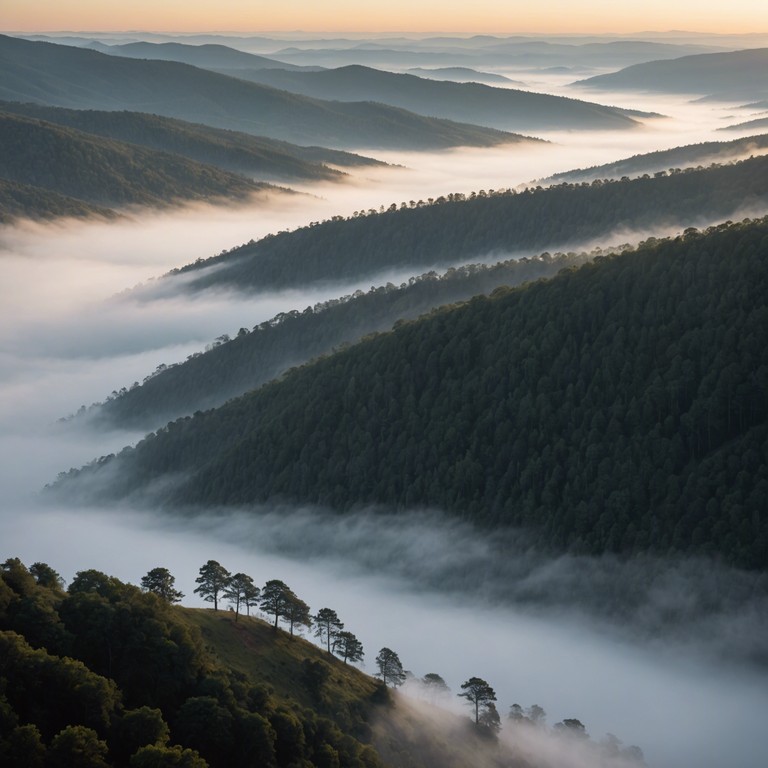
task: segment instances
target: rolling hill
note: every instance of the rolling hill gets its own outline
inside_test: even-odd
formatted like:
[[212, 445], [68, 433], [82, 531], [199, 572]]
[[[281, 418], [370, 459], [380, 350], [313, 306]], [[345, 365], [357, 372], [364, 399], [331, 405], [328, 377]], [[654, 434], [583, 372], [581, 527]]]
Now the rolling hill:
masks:
[[129, 58], [174, 61], [188, 64], [205, 69], [246, 69], [275, 68], [300, 70], [305, 68], [266, 57], [248, 53], [220, 44], [206, 44], [192, 45], [168, 42], [164, 43], [140, 42], [110, 45], [93, 42], [89, 47], [102, 53]]
[[0, 84], [0, 99], [81, 109], [126, 110], [145, 112], [297, 143], [338, 147], [381, 147], [419, 149], [459, 146], [488, 146], [525, 140], [519, 136], [481, 127], [425, 117], [385, 105], [366, 102], [339, 103], [310, 99], [180, 63], [129, 59], [73, 47], [0, 36], [0, 65], [4, 72]]
[[31, 185], [17, 183], [0, 178], [0, 224], [9, 224], [20, 218], [49, 219], [70, 217], [79, 218], [101, 217], [107, 219], [117, 218], [118, 214], [108, 208], [94, 205]]
[[692, 169], [663, 177], [578, 185], [568, 184], [515, 192], [501, 190], [444, 196], [427, 205], [422, 201], [393, 203], [385, 213], [330, 220], [259, 240], [177, 270], [166, 278], [172, 280], [176, 273], [185, 276], [179, 290], [201, 290], [212, 287], [257, 291], [336, 281], [341, 274], [348, 279], [375, 276], [391, 270], [409, 270], [412, 274], [474, 261], [491, 261], [548, 250], [581, 249], [598, 238], [611, 244], [624, 241], [634, 233], [700, 226], [740, 215], [763, 215], [768, 207], [768, 157], [756, 157], [736, 164], [699, 170]]
[[622, 90], [641, 90], [650, 92], [717, 95], [726, 100], [756, 99], [768, 93], [765, 73], [768, 69], [768, 47], [731, 52], [702, 54], [661, 61], [653, 61], [634, 65], [613, 73], [593, 77], [579, 81], [577, 85], [593, 89]]
[[713, 142], [705, 142], [648, 153], [640, 154], [612, 163], [559, 173], [542, 180], [541, 184], [574, 183], [590, 182], [597, 179], [620, 178], [626, 176], [671, 172], [686, 168], [738, 161], [753, 154], [763, 154], [768, 147], [768, 134], [744, 137], [733, 141]]
[[0, 110], [52, 122], [92, 134], [182, 156], [194, 161], [213, 165], [226, 171], [243, 174], [263, 180], [299, 179], [304, 180], [332, 180], [342, 178], [344, 173], [329, 167], [326, 163], [344, 167], [379, 166], [384, 163], [359, 155], [317, 147], [305, 147], [243, 133], [212, 128], [206, 126], [144, 113], [120, 111], [76, 110], [17, 102], [0, 102]]
[[163, 207], [184, 201], [205, 201], [224, 198], [229, 200], [246, 199], [254, 193], [271, 187], [219, 169], [172, 155], [102, 138], [51, 123], [21, 116], [0, 112], [0, 142], [4, 149], [0, 161], [0, 178], [102, 207], [121, 207], [129, 205], [149, 205]]
[[289, 372], [284, 378], [216, 409], [173, 422], [137, 445], [61, 476], [51, 491], [83, 503], [128, 498], [185, 506], [245, 505], [277, 499], [347, 510], [375, 504], [402, 510], [437, 508], [484, 526], [526, 528], [536, 544], [557, 551], [710, 554], [743, 568], [768, 569], [768, 530], [764, 500], [768, 491], [768, 219], [714, 227], [660, 242], [652, 238], [637, 248], [517, 289], [502, 289], [379, 335], [329, 357]]
[[356, 65], [336, 69], [308, 72], [289, 71], [277, 69], [242, 70], [226, 72], [249, 80], [312, 98], [348, 102], [368, 100], [390, 105], [424, 115], [475, 123], [503, 130], [530, 132], [557, 130], [627, 129], [639, 126], [626, 110], [563, 97], [504, 88], [495, 88], [475, 82], [462, 83], [431, 80], [407, 74], [397, 74]]
[[438, 80], [446, 80], [456, 82], [474, 82], [492, 85], [502, 85], [523, 87], [524, 83], [516, 81], [502, 75], [475, 70], [467, 67], [444, 67], [435, 69], [421, 68], [414, 68], [407, 71], [407, 73], [424, 78]]

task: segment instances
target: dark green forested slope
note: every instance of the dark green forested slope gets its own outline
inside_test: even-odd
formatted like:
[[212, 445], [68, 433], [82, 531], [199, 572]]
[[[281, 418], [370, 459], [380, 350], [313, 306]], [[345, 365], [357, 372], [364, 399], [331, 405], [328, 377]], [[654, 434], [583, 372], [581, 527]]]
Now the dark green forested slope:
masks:
[[138, 112], [118, 111], [76, 110], [25, 103], [0, 101], [0, 110], [40, 119], [101, 136], [183, 156], [198, 162], [214, 165], [227, 171], [243, 173], [260, 178], [295, 178], [311, 180], [340, 179], [341, 173], [325, 165], [329, 163], [342, 166], [384, 165], [375, 160], [343, 151], [306, 147], [238, 132], [212, 128], [202, 125]]
[[[665, 226], [680, 228], [705, 225], [736, 216], [739, 211], [768, 211], [768, 157], [758, 157], [729, 166], [689, 171], [664, 177], [579, 185], [565, 185], [516, 193], [505, 192], [442, 196], [432, 205], [407, 204], [393, 205], [384, 214], [332, 220], [284, 234], [274, 235], [184, 268], [186, 285], [199, 288], [227, 285], [242, 289], [265, 289], [346, 278], [353, 278], [393, 269], [425, 270], [433, 267], [460, 264], [475, 259], [491, 260], [514, 253], [580, 247], [598, 237], [607, 238], [616, 230], [624, 240], [628, 231], [656, 231]], [[191, 280], [194, 270], [215, 264], [218, 268]]]
[[115, 497], [146, 490], [152, 482], [182, 473], [176, 487], [165, 485], [166, 498], [179, 504], [242, 504], [274, 498], [321, 503], [341, 510], [370, 502], [398, 507], [435, 506], [489, 526], [528, 526], [542, 545], [592, 552], [678, 551], [715, 553], [736, 564], [759, 569], [768, 567], [768, 454], [768, 221], [762, 219], [656, 242], [519, 289], [507, 289], [403, 326], [304, 368], [220, 408], [175, 422], [132, 448], [59, 480], [59, 491]]
[[339, 103], [307, 98], [177, 62], [128, 59], [64, 45], [27, 41], [0, 34], [0, 99], [82, 109], [127, 110], [146, 112], [298, 143], [338, 147], [379, 147], [420, 149], [462, 146], [492, 146], [529, 139], [492, 129], [423, 116], [390, 106], [369, 102]]
[[16, 559], [9, 559], [0, 568], [0, 764], [14, 768], [85, 766], [89, 768], [182, 766], [186, 768], [317, 767], [377, 768], [383, 764], [370, 742], [374, 698], [386, 704], [388, 696], [379, 683], [301, 639], [256, 620], [242, 618], [238, 624], [220, 612], [193, 610], [169, 605], [160, 598], [94, 570], [80, 571], [65, 592], [48, 566], [38, 563], [28, 569]]
[[768, 134], [745, 137], [731, 141], [713, 142], [705, 142], [648, 153], [640, 154], [612, 163], [559, 173], [545, 179], [542, 183], [582, 182], [596, 179], [617, 178], [646, 173], [676, 172], [683, 168], [703, 165], [708, 166], [714, 163], [732, 162], [753, 154], [763, 154], [762, 150], [768, 147]]
[[269, 186], [222, 170], [177, 156], [103, 138], [35, 119], [0, 112], [0, 144], [4, 148], [0, 158], [0, 179], [32, 186], [87, 202], [107, 206], [135, 204], [165, 206], [175, 202], [216, 198], [242, 199]]
[[76, 217], [80, 218], [98, 216], [113, 218], [118, 215], [110, 209], [97, 206], [33, 186], [13, 182], [0, 178], [0, 223], [9, 223], [18, 218], [46, 219], [60, 217]]
[[252, 333], [243, 327], [234, 339], [220, 338], [208, 351], [191, 356], [183, 363], [161, 367], [141, 384], [119, 392], [102, 404], [85, 412], [105, 425], [150, 429], [196, 410], [212, 407], [263, 384], [293, 365], [297, 365], [341, 345], [357, 341], [366, 334], [389, 329], [400, 318], [412, 319], [434, 307], [490, 291], [501, 285], [512, 285], [556, 274], [559, 269], [588, 261], [589, 254], [545, 254], [541, 257], [503, 262], [493, 266], [473, 265], [451, 270], [444, 274], [428, 273], [397, 287], [391, 284], [310, 307], [302, 312], [296, 310], [279, 315], [254, 327]]
[[[474, 765], [511, 768], [531, 768], [529, 764], [497, 744], [487, 728], [424, 704], [414, 707], [373, 678], [309, 642], [257, 619], [230, 612], [184, 608], [96, 570], [79, 570], [66, 591], [57, 573], [45, 563], [35, 563], [28, 568], [15, 557], [0, 564], [0, 764], [5, 768], [319, 768], [466, 768], [458, 747], [471, 751], [491, 747], [488, 761], [476, 761]], [[438, 717], [444, 726], [440, 731], [428, 723]]]

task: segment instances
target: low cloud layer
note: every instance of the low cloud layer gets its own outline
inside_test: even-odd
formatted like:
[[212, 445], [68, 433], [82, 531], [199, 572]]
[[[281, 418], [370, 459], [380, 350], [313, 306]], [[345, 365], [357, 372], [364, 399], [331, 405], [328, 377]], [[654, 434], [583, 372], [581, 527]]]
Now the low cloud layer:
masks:
[[[313, 196], [279, 197], [255, 207], [197, 208], [146, 215], [117, 223], [28, 224], [0, 231], [0, 511], [0, 558], [18, 556], [28, 563], [46, 560], [69, 581], [78, 569], [98, 568], [135, 583], [153, 566], [168, 566], [191, 605], [198, 567], [210, 557], [261, 582], [280, 577], [314, 608], [333, 606], [365, 645], [368, 672], [380, 647], [392, 647], [415, 675], [439, 672], [455, 692], [468, 676], [482, 676], [496, 688], [502, 719], [512, 703], [543, 705], [551, 722], [578, 717], [597, 740], [607, 731], [642, 747], [650, 765], [660, 768], [751, 768], [768, 759], [763, 736], [768, 701], [766, 667], [766, 588], [763, 578], [697, 560], [554, 557], [529, 549], [523, 533], [489, 537], [430, 511], [414, 510], [400, 519], [372, 509], [342, 519], [317, 509], [269, 508], [191, 518], [162, 516], [158, 510], [107, 509], [91, 511], [43, 504], [38, 490], [60, 472], [135, 441], [140, 435], [122, 432], [93, 434], [76, 425], [57, 425], [57, 419], [149, 374], [158, 364], [180, 360], [220, 335], [355, 288], [343, 282], [319, 290], [243, 298], [224, 293], [182, 298], [122, 292], [172, 269], [273, 232], [336, 215], [449, 193], [515, 186], [557, 171], [616, 160], [634, 153], [711, 139], [721, 120], [720, 108], [666, 99], [654, 108], [673, 118], [649, 122], [645, 130], [606, 134], [551, 135], [549, 146], [382, 156], [405, 167], [362, 171], [348, 183], [306, 188]], [[613, 244], [643, 233], [612, 233], [607, 242]]]

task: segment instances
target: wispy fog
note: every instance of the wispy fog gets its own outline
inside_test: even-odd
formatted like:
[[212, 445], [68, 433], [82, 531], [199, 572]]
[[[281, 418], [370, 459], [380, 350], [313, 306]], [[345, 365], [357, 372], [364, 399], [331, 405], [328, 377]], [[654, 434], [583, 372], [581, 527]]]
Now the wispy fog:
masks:
[[[633, 560], [551, 557], [528, 549], [523, 535], [491, 538], [444, 520], [438, 513], [413, 512], [405, 522], [369, 511], [344, 519], [313, 510], [263, 509], [261, 514], [213, 514], [192, 520], [166, 517], [157, 510], [84, 510], [43, 505], [37, 494], [57, 473], [135, 441], [138, 434], [91, 432], [56, 419], [148, 375], [159, 364], [183, 359], [220, 335], [372, 283], [339, 284], [306, 291], [244, 298], [225, 293], [188, 297], [124, 291], [172, 269], [273, 232], [340, 214], [454, 192], [512, 187], [562, 170], [612, 161], [637, 153], [712, 139], [723, 118], [722, 106], [616, 96], [614, 103], [670, 114], [636, 131], [550, 135], [551, 144], [424, 154], [385, 154], [380, 158], [406, 167], [359, 171], [348, 183], [306, 187], [311, 196], [277, 197], [248, 207], [199, 207], [141, 215], [116, 223], [29, 224], [0, 231], [0, 558], [18, 556], [28, 563], [45, 560], [70, 580], [76, 570], [94, 567], [135, 583], [153, 566], [167, 566], [190, 597], [199, 566], [211, 557], [260, 581], [280, 577], [315, 608], [331, 605], [365, 644], [368, 672], [379, 647], [390, 646], [416, 675], [437, 671], [455, 691], [471, 675], [484, 676], [497, 690], [502, 719], [512, 703], [543, 705], [551, 722], [578, 717], [597, 740], [607, 731], [643, 748], [650, 765], [660, 768], [753, 768], [768, 761], [763, 722], [768, 706], [765, 586], [757, 577], [699, 561]], [[614, 233], [621, 241], [641, 233]]]

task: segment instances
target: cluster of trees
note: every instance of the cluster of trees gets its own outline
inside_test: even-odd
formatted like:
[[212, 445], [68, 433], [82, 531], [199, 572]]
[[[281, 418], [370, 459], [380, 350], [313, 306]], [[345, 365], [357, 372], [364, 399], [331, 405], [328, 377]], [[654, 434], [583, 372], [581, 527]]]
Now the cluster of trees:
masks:
[[444, 196], [424, 205], [404, 203], [392, 205], [382, 213], [347, 218], [338, 216], [322, 223], [274, 235], [178, 270], [192, 279], [199, 268], [217, 265], [184, 284], [192, 290], [224, 285], [240, 290], [284, 288], [337, 279], [339, 274], [351, 279], [395, 269], [417, 270], [429, 266], [448, 266], [493, 255], [577, 246], [620, 228], [642, 231], [664, 227], [685, 227], [694, 221], [727, 219], [745, 208], [768, 200], [768, 157], [755, 157], [733, 165], [719, 166], [655, 178], [573, 184], [565, 183], [547, 188], [529, 188], [520, 192], [506, 190]]
[[[95, 570], [78, 571], [67, 589], [59, 574], [43, 562], [27, 567], [14, 557], [0, 564], [0, 765], [29, 768], [223, 768], [258, 765], [267, 768], [379, 768], [382, 764], [373, 745], [368, 712], [373, 705], [392, 704], [387, 690], [414, 681], [435, 704], [451, 694], [442, 676], [432, 672], [417, 680], [403, 666], [397, 653], [384, 646], [375, 657], [379, 683], [346, 665], [330, 666], [316, 650], [258, 622], [247, 623], [260, 650], [241, 645], [240, 632], [222, 636], [216, 613], [217, 594], [236, 605], [237, 597], [226, 593], [232, 580], [215, 560], [202, 565], [197, 578], [199, 594], [214, 603], [214, 612], [193, 611], [174, 605], [182, 596], [167, 568], [153, 568], [141, 580], [141, 590]], [[484, 680], [473, 676], [463, 683], [459, 694], [471, 708], [475, 734], [481, 739], [496, 734], [501, 728], [494, 689]], [[314, 633], [326, 650], [346, 661], [359, 661], [363, 650], [332, 609], [322, 608], [312, 618]], [[261, 592], [263, 610], [289, 620], [282, 582], [269, 581]], [[545, 711], [536, 705], [524, 710], [516, 704], [510, 709], [509, 724], [544, 727]], [[241, 653], [244, 646], [258, 676], [221, 664], [216, 658]], [[586, 738], [584, 726], [574, 718], [553, 727]], [[617, 739], [610, 737], [610, 745], [617, 754], [642, 758], [639, 749], [621, 750]], [[280, 683], [268, 670], [286, 669]]]
[[[250, 608], [257, 607], [270, 618], [276, 630], [280, 621], [288, 625], [291, 637], [297, 631], [314, 629], [314, 634], [325, 644], [327, 651], [340, 657], [344, 663], [361, 661], [364, 656], [363, 645], [353, 633], [346, 631], [336, 612], [329, 608], [321, 608], [315, 615], [311, 615], [309, 606], [281, 580], [268, 580], [262, 589], [254, 585], [252, 577], [242, 573], [232, 574], [215, 560], [209, 560], [200, 569], [195, 590], [205, 601], [213, 603], [214, 611], [218, 611], [219, 599], [230, 601], [236, 622], [243, 607], [250, 616]], [[145, 581], [153, 572], [168, 570], [157, 568], [142, 579], [142, 586], [146, 588]]]
[[745, 221], [661, 241], [650, 239], [639, 247], [517, 289], [504, 289], [443, 310], [294, 371], [280, 380], [214, 410], [174, 422], [131, 449], [86, 468], [84, 477], [115, 461], [111, 493], [130, 493], [164, 472], [184, 472], [190, 478], [168, 497], [181, 504], [244, 504], [279, 497], [347, 509], [359, 504], [378, 503], [400, 509], [435, 506], [486, 526], [525, 526], [543, 548], [584, 552], [681, 552], [717, 555], [738, 566], [760, 569], [768, 567], [768, 530], [764, 500], [768, 492], [768, 465], [764, 450], [768, 425], [768, 346], [765, 298], [768, 293], [768, 220]]
[[372, 745], [367, 713], [375, 701], [384, 701], [374, 681], [341, 664], [331, 679], [328, 664], [311, 658], [304, 649], [292, 656], [275, 642], [250, 658], [250, 663], [289, 669], [289, 681], [276, 691], [261, 678], [224, 665], [217, 659], [231, 649], [222, 638], [202, 637], [199, 625], [207, 612], [193, 612], [171, 604], [179, 597], [169, 573], [154, 568], [142, 580], [143, 590], [94, 570], [79, 571], [66, 590], [57, 572], [41, 562], [28, 567], [13, 557], [0, 565], [0, 765], [29, 768], [165, 768], [296, 767], [380, 768], [381, 763]]
[[441, 275], [431, 271], [398, 286], [391, 283], [316, 304], [302, 311], [284, 312], [254, 327], [252, 331], [242, 327], [233, 339], [222, 335], [204, 352], [194, 353], [184, 362], [173, 365], [162, 364], [140, 384], [114, 392], [103, 404], [81, 409], [80, 413], [107, 425], [153, 429], [173, 418], [219, 405], [230, 398], [256, 388], [293, 366], [359, 340], [367, 334], [389, 330], [396, 321], [413, 319], [435, 307], [492, 291], [500, 285], [513, 285], [554, 275], [562, 269], [581, 264], [608, 251], [596, 249], [589, 253], [546, 253], [533, 258], [511, 259], [492, 265], [468, 265], [450, 269]]

